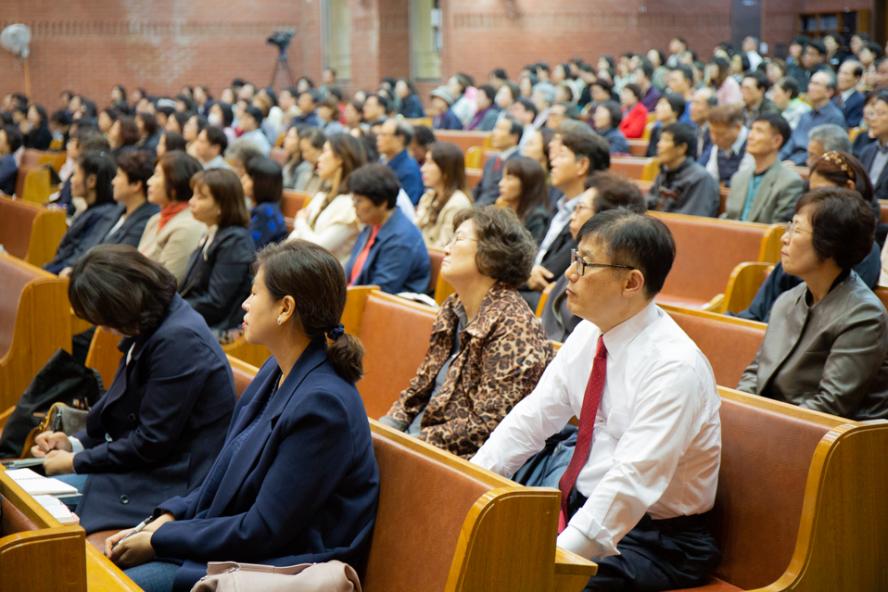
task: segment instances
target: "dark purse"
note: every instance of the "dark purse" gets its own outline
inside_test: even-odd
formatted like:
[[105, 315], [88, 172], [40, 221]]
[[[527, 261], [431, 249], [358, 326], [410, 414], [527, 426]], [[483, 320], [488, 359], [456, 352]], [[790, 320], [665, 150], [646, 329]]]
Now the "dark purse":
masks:
[[55, 403], [64, 403], [70, 407], [85, 410], [95, 403], [103, 393], [102, 380], [96, 371], [84, 366], [69, 353], [63, 350], [58, 350], [37, 374], [18, 402], [14, 411], [5, 425], [0, 440], [0, 458], [18, 458], [22, 456], [24, 443], [32, 430], [38, 426], [45, 415]]

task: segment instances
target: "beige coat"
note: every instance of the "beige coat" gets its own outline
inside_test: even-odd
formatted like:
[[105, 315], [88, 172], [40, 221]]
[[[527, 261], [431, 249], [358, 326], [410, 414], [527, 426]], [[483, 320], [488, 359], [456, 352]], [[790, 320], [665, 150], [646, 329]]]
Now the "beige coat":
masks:
[[454, 233], [453, 223], [456, 213], [463, 209], [472, 207], [472, 202], [464, 192], [457, 190], [453, 193], [438, 215], [437, 219], [433, 225], [429, 220], [430, 212], [435, 195], [431, 190], [423, 194], [418, 204], [416, 221], [424, 239], [427, 247], [443, 249], [449, 244]]
[[300, 239], [315, 243], [329, 250], [344, 266], [350, 256], [361, 227], [357, 219], [351, 194], [340, 194], [318, 215], [327, 194], [319, 191], [304, 209], [297, 214], [294, 220], [294, 229], [288, 239]]
[[177, 283], [181, 283], [186, 273], [190, 256], [198, 246], [207, 228], [204, 224], [194, 219], [189, 209], [186, 208], [172, 218], [159, 230], [160, 213], [154, 215], [148, 221], [139, 244], [138, 250], [152, 260], [160, 263], [176, 277]]

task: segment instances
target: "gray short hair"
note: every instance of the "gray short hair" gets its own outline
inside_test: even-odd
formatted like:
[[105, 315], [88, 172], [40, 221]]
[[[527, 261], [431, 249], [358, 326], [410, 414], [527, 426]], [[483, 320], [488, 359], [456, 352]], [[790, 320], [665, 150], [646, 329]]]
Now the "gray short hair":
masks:
[[811, 129], [809, 133], [809, 142], [813, 140], [820, 142], [823, 147], [824, 152], [833, 151], [851, 152], [851, 144], [846, 130], [835, 124], [822, 124]]

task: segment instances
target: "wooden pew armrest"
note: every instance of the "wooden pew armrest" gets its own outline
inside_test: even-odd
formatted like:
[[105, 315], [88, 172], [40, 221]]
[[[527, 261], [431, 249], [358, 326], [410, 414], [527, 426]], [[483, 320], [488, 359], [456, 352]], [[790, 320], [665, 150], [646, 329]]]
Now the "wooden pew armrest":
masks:
[[87, 589], [91, 591], [95, 590], [120, 592], [125, 591], [139, 592], [141, 588], [90, 543], [86, 541], [86, 559]]
[[557, 547], [555, 555], [554, 592], [576, 592], [583, 589], [589, 579], [597, 573], [597, 564], [565, 549]]

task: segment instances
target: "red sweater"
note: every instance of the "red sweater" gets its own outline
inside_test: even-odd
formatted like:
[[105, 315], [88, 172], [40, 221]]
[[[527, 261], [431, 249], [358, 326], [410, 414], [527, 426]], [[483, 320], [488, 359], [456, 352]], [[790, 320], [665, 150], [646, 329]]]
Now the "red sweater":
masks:
[[628, 139], [642, 138], [647, 122], [648, 111], [640, 101], [629, 111], [624, 113], [619, 128], [623, 135]]

